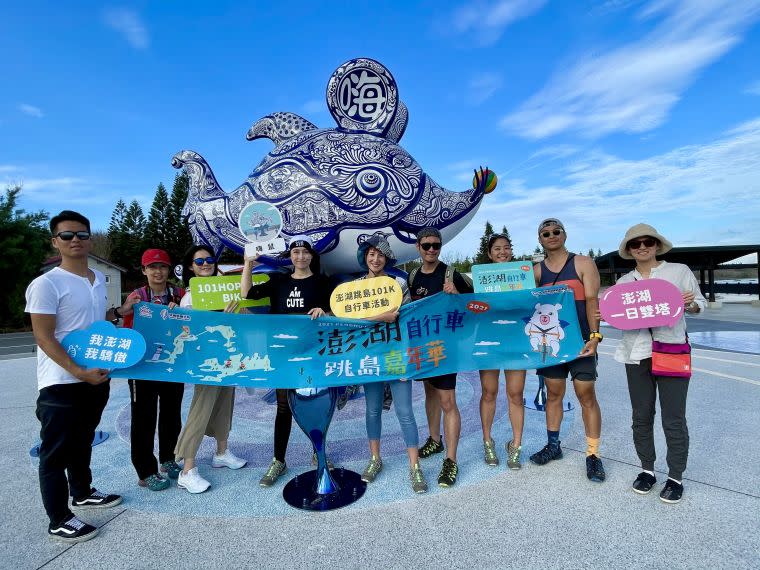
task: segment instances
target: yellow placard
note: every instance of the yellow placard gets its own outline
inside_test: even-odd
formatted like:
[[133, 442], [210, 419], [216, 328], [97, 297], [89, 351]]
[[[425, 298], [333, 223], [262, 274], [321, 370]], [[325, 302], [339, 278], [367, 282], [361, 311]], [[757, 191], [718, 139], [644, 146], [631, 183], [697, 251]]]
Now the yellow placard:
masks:
[[356, 280], [341, 284], [333, 291], [330, 301], [330, 306], [334, 315], [340, 317], [364, 319], [376, 316], [390, 310], [399, 308], [403, 299], [403, 293], [400, 285], [395, 279], [385, 276]]

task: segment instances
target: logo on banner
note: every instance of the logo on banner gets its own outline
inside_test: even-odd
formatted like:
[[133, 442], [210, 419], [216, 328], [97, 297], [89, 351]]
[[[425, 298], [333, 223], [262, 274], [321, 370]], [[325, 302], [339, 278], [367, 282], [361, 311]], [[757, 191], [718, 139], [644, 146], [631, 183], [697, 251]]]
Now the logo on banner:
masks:
[[75, 363], [88, 368], [102, 368], [109, 369], [126, 368], [138, 363], [145, 353], [146, 347], [145, 340], [139, 332], [129, 328], [117, 328], [111, 323], [104, 321], [97, 321], [86, 329], [74, 331], [65, 336], [61, 344]]
[[678, 288], [670, 282], [660, 279], [647, 279], [614, 285], [606, 291], [600, 300], [600, 311], [604, 320], [613, 327], [622, 330], [631, 330], [664, 326], [671, 327], [681, 319], [684, 310], [682, 294]]

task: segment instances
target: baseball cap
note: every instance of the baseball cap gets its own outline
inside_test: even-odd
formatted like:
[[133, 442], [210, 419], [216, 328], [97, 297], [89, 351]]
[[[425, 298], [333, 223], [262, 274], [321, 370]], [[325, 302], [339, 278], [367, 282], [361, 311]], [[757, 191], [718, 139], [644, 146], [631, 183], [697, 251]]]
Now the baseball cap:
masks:
[[565, 231], [564, 225], [559, 219], [555, 218], [547, 218], [540, 222], [538, 229], [538, 234], [546, 227], [554, 225], [558, 226], [561, 230]]
[[171, 267], [171, 261], [169, 255], [166, 251], [159, 249], [148, 249], [143, 253], [141, 261], [141, 265], [145, 267], [151, 264], [157, 263], [161, 263]]

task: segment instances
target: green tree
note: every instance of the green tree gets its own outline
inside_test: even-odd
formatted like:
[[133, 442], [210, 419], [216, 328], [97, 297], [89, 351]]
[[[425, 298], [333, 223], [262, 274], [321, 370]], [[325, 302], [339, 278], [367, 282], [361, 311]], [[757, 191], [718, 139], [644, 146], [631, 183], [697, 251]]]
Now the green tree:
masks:
[[603, 254], [600, 248], [598, 248], [597, 251], [596, 257], [602, 257], [603, 255]]
[[489, 263], [490, 259], [488, 256], [488, 238], [495, 233], [491, 224], [488, 220], [487, 220], [484, 233], [480, 240], [480, 245], [473, 261], [474, 264], [480, 264]]
[[140, 262], [142, 253], [145, 248], [144, 234], [146, 225], [146, 220], [140, 204], [134, 199], [128, 206], [124, 219], [121, 247], [120, 251], [116, 252], [118, 256], [118, 261], [113, 260], [118, 264], [128, 269], [127, 277], [127, 281], [131, 283], [135, 280], [142, 281], [140, 266]]
[[591, 258], [593, 259], [595, 256], [595, 254], [593, 248], [590, 248], [587, 255]]
[[169, 196], [163, 184], [159, 182], [149, 214], [144, 236], [145, 242], [149, 247], [169, 250], [169, 230], [168, 226], [169, 210]]
[[187, 221], [182, 215], [182, 210], [187, 199], [189, 188], [189, 177], [183, 172], [175, 176], [172, 190], [167, 209], [166, 223], [167, 235], [166, 250], [174, 261], [181, 262], [181, 258], [184, 253], [192, 244], [192, 239]]
[[5, 196], [0, 196], [0, 242], [3, 254], [0, 258], [0, 271], [5, 279], [4, 292], [5, 302], [0, 303], [0, 329], [14, 329], [22, 327], [24, 323], [25, 290], [30, 281], [39, 274], [41, 265], [47, 255], [51, 253], [50, 236], [47, 226], [48, 214], [43, 211], [28, 213], [21, 209], [17, 209], [17, 200], [21, 190], [21, 185], [6, 188]]

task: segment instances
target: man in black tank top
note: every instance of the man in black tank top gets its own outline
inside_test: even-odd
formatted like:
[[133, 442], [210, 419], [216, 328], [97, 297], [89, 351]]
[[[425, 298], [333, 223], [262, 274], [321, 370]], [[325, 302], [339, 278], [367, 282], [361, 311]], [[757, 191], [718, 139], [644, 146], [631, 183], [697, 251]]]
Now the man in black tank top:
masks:
[[563, 412], [562, 403], [566, 388], [566, 377], [570, 374], [578, 400], [581, 406], [587, 444], [586, 461], [586, 471], [588, 479], [597, 482], [605, 481], [606, 475], [598, 452], [601, 430], [601, 411], [595, 394], [594, 383], [597, 377], [597, 347], [603, 337], [599, 332], [599, 320], [597, 316], [600, 279], [595, 263], [590, 257], [570, 253], [565, 247], [566, 233], [563, 225], [557, 218], [548, 218], [539, 223], [538, 238], [546, 253], [546, 259], [533, 267], [537, 286], [567, 285], [573, 292], [580, 326], [585, 343], [581, 352], [576, 360], [537, 370], [537, 374], [544, 377], [547, 390], [546, 415], [548, 443], [544, 448], [531, 456], [529, 460], [538, 465], [543, 465], [553, 460], [562, 458], [559, 435]]

